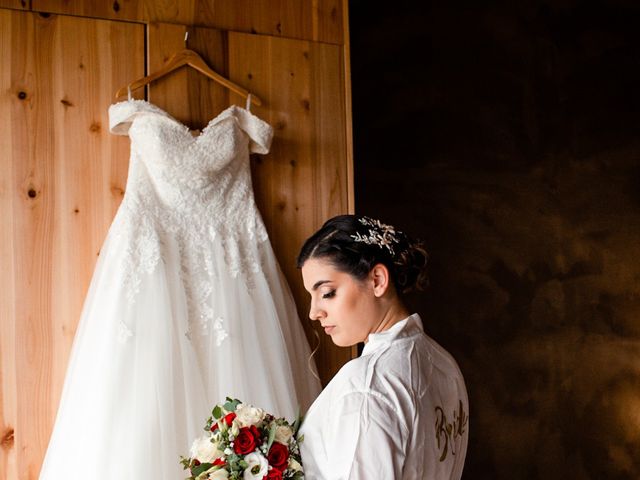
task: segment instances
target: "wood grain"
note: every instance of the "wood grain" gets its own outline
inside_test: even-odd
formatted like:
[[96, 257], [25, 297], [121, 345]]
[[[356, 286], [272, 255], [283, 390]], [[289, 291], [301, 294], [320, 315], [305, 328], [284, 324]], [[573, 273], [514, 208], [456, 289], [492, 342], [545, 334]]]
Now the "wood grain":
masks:
[[30, 0], [0, 0], [0, 8], [16, 9], [21, 10], [30, 10]]
[[[257, 93], [266, 103], [261, 107], [253, 107], [252, 111], [275, 127], [275, 134], [271, 152], [267, 157], [254, 159], [252, 172], [257, 202], [270, 234], [271, 241], [283, 271], [290, 284], [311, 343], [316, 343], [308, 319], [309, 294], [303, 288], [300, 274], [295, 265], [295, 258], [303, 242], [330, 216], [347, 212], [349, 208], [348, 159], [346, 137], [342, 50], [340, 46], [236, 33], [229, 33], [229, 72], [235, 78], [246, 78], [249, 83], [248, 89]], [[323, 332], [317, 359], [323, 382], [327, 382], [342, 364], [351, 358], [350, 349], [338, 349]], [[235, 100], [238, 104], [242, 100], [236, 96]]]
[[[347, 157], [346, 161], [347, 167], [348, 203], [348, 209], [349, 213], [355, 213], [355, 194], [353, 186], [355, 185], [354, 171], [353, 140], [352, 107], [351, 67], [351, 60], [350, 53], [351, 47], [350, 42], [349, 21], [348, 2], [343, 2], [343, 23], [344, 27], [343, 32], [344, 45], [343, 48], [344, 54], [343, 58], [345, 102], [345, 121], [346, 149]], [[354, 346], [354, 356], [356, 356], [357, 350]]]
[[[343, 16], [343, 4], [346, 0], [183, 0], [176, 1], [162, 0], [117, 0], [105, 2], [97, 2], [89, 0], [76, 1], [44, 0], [31, 0], [34, 11], [100, 18], [115, 19], [151, 23], [171, 23], [220, 29], [223, 30], [262, 34], [337, 44], [343, 44], [344, 21]], [[0, 0], [6, 2], [20, 4], [18, 0]]]
[[311, 1], [287, 0], [221, 0], [211, 1], [201, 0], [196, 2], [196, 17], [193, 23], [233, 31], [264, 34], [272, 36], [316, 41], [337, 44], [341, 44], [343, 32], [342, 11], [342, 0], [315, 0]]
[[[31, 0], [31, 5], [34, 12], [44, 12], [56, 14], [63, 14], [84, 17], [90, 17], [104, 19], [121, 20], [145, 22], [147, 17], [145, 13], [145, 5], [143, 0], [126, 0], [98, 1], [84, 0], [80, 1], [70, 0]], [[193, 0], [180, 0], [186, 2], [193, 2]], [[173, 2], [158, 2], [168, 4]]]
[[[10, 47], [0, 50], [0, 65], [11, 67], [1, 76], [3, 94], [0, 115], [9, 127], [0, 131], [1, 145], [10, 145], [2, 159], [4, 168], [12, 175], [2, 183], [1, 258], [11, 262], [13, 268], [2, 269], [2, 286], [8, 285], [13, 294], [2, 311], [0, 334], [2, 349], [2, 427], [14, 429], [14, 446], [1, 451], [0, 467], [5, 468], [7, 479], [37, 478], [57, 408], [70, 349], [82, 305], [100, 247], [124, 192], [128, 153], [128, 143], [108, 133], [107, 108], [117, 85], [143, 73], [144, 45], [143, 27], [139, 25], [59, 16], [42, 17], [36, 14], [2, 11], [3, 44], [9, 37]], [[20, 347], [12, 350], [5, 337]]]
[[[174, 117], [192, 129], [202, 129], [210, 119], [229, 105], [230, 91], [226, 88], [189, 67], [185, 66], [154, 82], [149, 87], [149, 100], [171, 114]], [[153, 24], [149, 26], [148, 41], [149, 48], [148, 61], [149, 74], [160, 68], [172, 54], [184, 48], [185, 32], [189, 31], [188, 48], [196, 50], [212, 69], [224, 77], [229, 78], [226, 63], [226, 33], [213, 29], [187, 27], [179, 25], [163, 24]]]
[[[14, 253], [14, 230], [13, 213], [14, 207], [13, 168], [13, 156], [19, 153], [12, 139], [13, 121], [10, 113], [15, 103], [16, 93], [11, 91], [12, 77], [12, 60], [24, 58], [23, 47], [13, 41], [17, 36], [13, 30], [32, 34], [30, 23], [25, 21], [29, 15], [20, 15], [7, 10], [0, 10], [0, 60], [3, 68], [0, 68], [0, 146], [0, 169], [3, 173], [0, 177], [0, 261], [0, 437], [0, 477], [4, 479], [18, 479], [18, 451], [16, 444], [15, 431], [19, 422], [17, 386], [16, 351], [16, 320], [15, 283], [16, 269]], [[17, 131], [21, 130], [20, 125], [14, 125]]]

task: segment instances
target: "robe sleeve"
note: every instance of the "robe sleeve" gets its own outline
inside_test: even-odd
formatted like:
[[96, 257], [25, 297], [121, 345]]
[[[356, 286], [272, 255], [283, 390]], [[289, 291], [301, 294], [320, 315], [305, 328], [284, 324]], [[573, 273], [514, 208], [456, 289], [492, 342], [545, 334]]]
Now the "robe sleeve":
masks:
[[323, 478], [334, 480], [361, 480], [382, 479], [389, 480], [401, 478], [406, 454], [405, 449], [407, 444], [408, 430], [391, 404], [380, 395], [370, 392], [351, 392], [336, 400], [331, 416], [326, 445], [327, 465], [323, 465]]

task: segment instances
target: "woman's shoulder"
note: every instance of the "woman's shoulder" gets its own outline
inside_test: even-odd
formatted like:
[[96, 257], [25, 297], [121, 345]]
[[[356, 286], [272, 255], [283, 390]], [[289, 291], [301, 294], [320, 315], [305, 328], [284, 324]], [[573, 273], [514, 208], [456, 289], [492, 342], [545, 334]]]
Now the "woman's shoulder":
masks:
[[335, 398], [353, 394], [364, 394], [373, 398], [393, 398], [413, 388], [411, 364], [411, 355], [394, 348], [380, 348], [374, 352], [355, 358], [343, 365], [327, 387], [331, 389]]
[[340, 389], [340, 391], [346, 391], [353, 390], [360, 391], [366, 389], [366, 375], [368, 367], [368, 359], [364, 357], [358, 357], [349, 361], [343, 365], [330, 382], [329, 386]]
[[358, 357], [351, 360], [342, 366], [326, 387], [322, 394], [327, 394], [336, 401], [340, 401], [346, 397], [357, 396], [365, 396], [373, 398], [379, 398], [385, 396], [387, 392], [383, 386], [385, 382], [381, 380], [380, 376], [385, 375], [384, 368], [380, 369], [375, 357], [368, 355]]
[[373, 354], [359, 358], [352, 371], [361, 382], [365, 388], [382, 393], [391, 397], [409, 395], [417, 399], [428, 394], [439, 394], [444, 385], [456, 385], [455, 390], [465, 390], [464, 381], [461, 371], [454, 357], [436, 341], [421, 330], [409, 336], [397, 339], [387, 347]]
[[450, 377], [458, 377], [462, 380], [462, 374], [457, 362], [452, 354], [438, 343], [438, 342], [426, 334], [424, 334], [422, 340], [424, 350], [428, 353], [429, 361], [432, 366], [432, 374], [438, 374]]
[[462, 374], [454, 357], [437, 342], [423, 331], [419, 317], [415, 314], [413, 319], [389, 336], [379, 336], [366, 346], [361, 356], [346, 362], [330, 383], [336, 394], [351, 392], [368, 392], [374, 395], [382, 395], [389, 398], [407, 395], [417, 397], [426, 394], [429, 389], [437, 388], [444, 383], [465, 385]]
[[387, 362], [391, 364], [398, 364], [398, 368], [405, 369], [418, 365], [421, 373], [430, 377], [434, 375], [443, 375], [450, 378], [457, 377], [463, 378], [454, 356], [424, 331], [422, 319], [418, 314], [412, 314], [402, 332], [397, 338], [394, 348], [386, 350]]

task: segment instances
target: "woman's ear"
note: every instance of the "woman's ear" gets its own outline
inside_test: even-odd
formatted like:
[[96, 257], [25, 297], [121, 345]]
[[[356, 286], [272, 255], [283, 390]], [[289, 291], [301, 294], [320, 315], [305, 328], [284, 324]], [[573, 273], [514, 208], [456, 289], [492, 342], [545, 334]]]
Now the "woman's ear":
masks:
[[387, 268], [384, 264], [379, 263], [374, 266], [369, 275], [373, 285], [373, 292], [376, 297], [382, 297], [386, 293], [389, 288], [390, 277], [389, 272]]

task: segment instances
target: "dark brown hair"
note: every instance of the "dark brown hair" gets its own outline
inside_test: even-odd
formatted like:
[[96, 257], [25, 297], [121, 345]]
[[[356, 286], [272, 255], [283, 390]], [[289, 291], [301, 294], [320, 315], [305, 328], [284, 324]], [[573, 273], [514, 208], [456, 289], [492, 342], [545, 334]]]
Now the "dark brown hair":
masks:
[[387, 267], [397, 291], [402, 294], [418, 290], [424, 290], [429, 283], [426, 269], [428, 257], [423, 241], [409, 239], [407, 235], [391, 226], [366, 216], [348, 215], [340, 215], [330, 219], [304, 243], [297, 259], [297, 267], [301, 268], [309, 258], [321, 258], [326, 260], [339, 270], [348, 273], [358, 280], [364, 280], [376, 264], [382, 264]]

